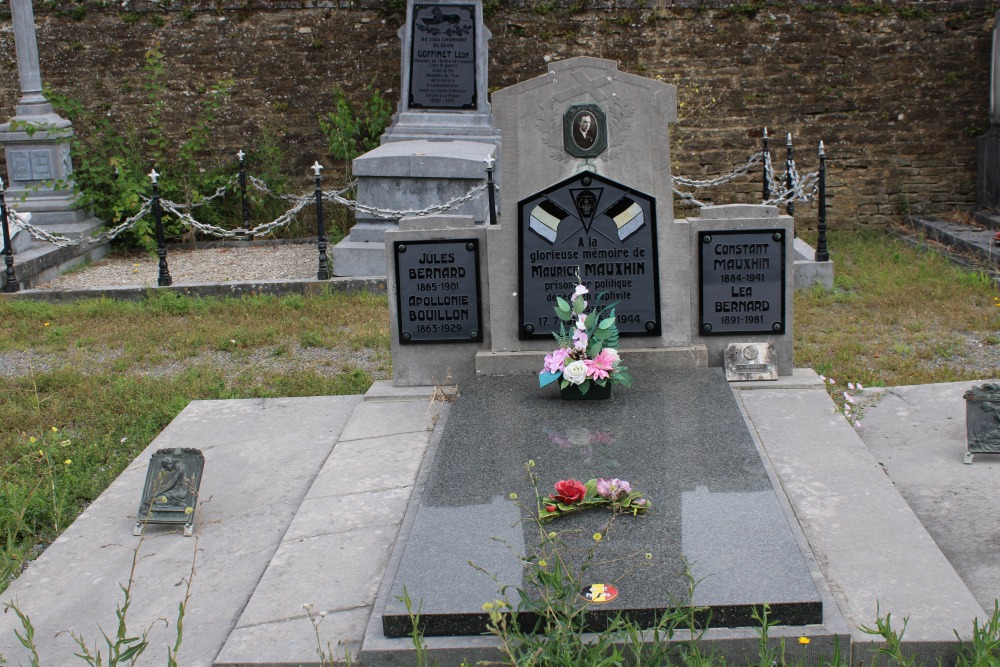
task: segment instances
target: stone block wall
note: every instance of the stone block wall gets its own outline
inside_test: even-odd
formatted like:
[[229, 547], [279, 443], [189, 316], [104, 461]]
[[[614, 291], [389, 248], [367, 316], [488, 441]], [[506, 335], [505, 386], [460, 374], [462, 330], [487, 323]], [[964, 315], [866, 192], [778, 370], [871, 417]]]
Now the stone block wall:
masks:
[[[834, 2], [685, 0], [487, 0], [486, 24], [492, 32], [489, 86], [493, 90], [545, 73], [547, 61], [585, 55], [618, 60], [622, 70], [678, 85], [680, 123], [671, 131], [674, 173], [702, 179], [731, 171], [757, 148], [764, 125], [777, 136], [772, 145], [779, 172], [783, 170], [785, 133], [793, 133], [799, 172], [815, 170], [817, 142], [825, 141], [829, 171], [829, 221], [833, 227], [889, 223], [901, 212], [943, 212], [975, 205], [976, 138], [989, 128], [989, 76], [994, 4], [970, 0], [839, 0]], [[398, 98], [400, 55], [396, 32], [403, 20], [403, 0], [263, 0], [173, 1], [50, 0], [34, 4], [43, 77], [53, 88], [116, 119], [120, 127], [144, 127], [143, 53], [156, 44], [164, 54], [165, 118], [176, 146], [196, 111], [199, 96], [216, 80], [231, 76], [237, 84], [216, 125], [215, 145], [206, 159], [226, 157], [257, 142], [264, 128], [279, 137], [291, 173], [302, 173], [302, 190], [310, 188], [308, 167], [315, 159], [331, 164], [316, 118], [329, 106], [331, 86], [339, 85], [359, 101], [370, 83]], [[19, 91], [11, 21], [0, 4], [0, 116], [11, 117]], [[712, 191], [698, 191], [699, 198], [719, 203], [754, 203], [761, 187], [758, 173]], [[796, 216], [799, 229], [815, 226], [815, 211], [801, 205]]]

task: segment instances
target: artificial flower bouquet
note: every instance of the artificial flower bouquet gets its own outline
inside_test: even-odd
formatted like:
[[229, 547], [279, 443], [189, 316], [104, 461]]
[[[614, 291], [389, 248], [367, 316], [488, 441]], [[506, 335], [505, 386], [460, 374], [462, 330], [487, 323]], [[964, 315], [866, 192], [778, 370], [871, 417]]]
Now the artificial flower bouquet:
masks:
[[577, 385], [581, 394], [586, 394], [592, 383], [604, 387], [608, 382], [631, 386], [632, 378], [623, 364], [616, 349], [619, 337], [614, 308], [595, 305], [588, 313], [588, 303], [584, 297], [590, 292], [582, 283], [577, 285], [568, 303], [563, 297], [557, 297], [557, 304], [554, 310], [560, 321], [559, 332], [552, 334], [560, 347], [545, 357], [543, 368], [539, 376], [540, 388], [559, 380], [560, 386], [564, 389], [570, 385]]
[[608, 507], [615, 512], [628, 512], [634, 515], [643, 514], [648, 510], [650, 503], [640, 492], [632, 490], [629, 482], [615, 478], [611, 479], [600, 478], [589, 480], [585, 483], [574, 479], [562, 480], [554, 484], [555, 491], [546, 499], [539, 499], [539, 519], [545, 521], [574, 512], [591, 508]]

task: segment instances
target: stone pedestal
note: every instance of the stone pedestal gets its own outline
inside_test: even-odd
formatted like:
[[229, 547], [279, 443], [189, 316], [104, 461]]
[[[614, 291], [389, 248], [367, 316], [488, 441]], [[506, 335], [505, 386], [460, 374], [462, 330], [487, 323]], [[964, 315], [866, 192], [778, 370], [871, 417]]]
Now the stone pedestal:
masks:
[[[356, 159], [353, 164], [353, 172], [358, 181], [357, 200], [359, 204], [395, 211], [419, 211], [467, 194], [471, 189], [485, 181], [488, 161], [495, 160], [496, 146], [488, 143], [442, 140], [417, 140], [402, 142], [389, 142]], [[382, 275], [386, 268], [385, 233], [398, 228], [397, 221], [358, 211], [356, 223], [347, 237], [332, 249], [333, 273], [338, 276], [367, 276]], [[479, 225], [487, 221], [487, 195], [481, 195], [444, 214], [471, 216]]]

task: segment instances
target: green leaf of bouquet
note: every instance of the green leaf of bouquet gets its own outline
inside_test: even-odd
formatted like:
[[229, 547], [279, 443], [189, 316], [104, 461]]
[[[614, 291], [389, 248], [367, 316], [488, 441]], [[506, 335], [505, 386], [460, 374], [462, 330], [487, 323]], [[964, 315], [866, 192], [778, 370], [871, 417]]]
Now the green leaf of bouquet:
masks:
[[626, 371], [622, 370], [615, 374], [619, 384], [625, 387], [629, 387], [633, 384], [633, 379], [631, 375]]
[[584, 483], [587, 490], [587, 497], [593, 497], [597, 495], [597, 479], [591, 479]]
[[576, 297], [573, 302], [573, 310], [574, 314], [582, 314], [586, 307], [585, 301], [582, 295]]
[[556, 310], [560, 311], [570, 312], [571, 308], [569, 303], [561, 297], [556, 296]]
[[608, 329], [615, 324], [615, 318], [613, 315], [602, 320], [598, 325], [599, 329], [604, 330]]
[[586, 395], [590, 388], [590, 381], [585, 381], [579, 385], [578, 384], [581, 395]]
[[542, 371], [539, 375], [539, 387], [544, 387], [559, 379], [561, 377], [561, 373], [557, 373]]
[[564, 310], [557, 307], [555, 310], [557, 317], [561, 320], [565, 322], [571, 321], [573, 319], [573, 315], [569, 309]]
[[585, 317], [584, 325], [588, 333], [592, 332], [596, 324], [597, 319], [597, 315], [595, 312], [591, 312]]
[[605, 341], [613, 335], [613, 333], [605, 329], [598, 328], [593, 334], [593, 338], [600, 341]]

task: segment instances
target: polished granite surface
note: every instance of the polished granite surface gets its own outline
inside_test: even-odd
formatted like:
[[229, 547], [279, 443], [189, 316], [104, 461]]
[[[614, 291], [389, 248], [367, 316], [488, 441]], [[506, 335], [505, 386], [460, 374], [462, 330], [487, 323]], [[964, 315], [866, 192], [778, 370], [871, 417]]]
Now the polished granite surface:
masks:
[[[786, 625], [822, 623], [822, 605], [815, 584], [721, 369], [673, 369], [648, 377], [638, 372], [633, 388], [616, 387], [611, 400], [564, 402], [554, 386], [539, 389], [535, 377], [489, 377], [467, 383], [453, 406], [430, 467], [426, 485], [408, 533], [382, 621], [386, 636], [405, 636], [411, 627], [402, 599], [405, 588], [428, 636], [478, 634], [486, 630], [482, 604], [498, 598], [504, 585], [511, 600], [518, 599], [514, 588], [528, 588], [523, 560], [536, 553], [542, 534], [534, 521], [535, 491], [525, 463], [533, 460], [540, 495], [547, 496], [557, 480], [614, 477], [627, 480], [653, 503], [646, 516], [617, 515], [599, 508], [545, 523], [543, 531], [556, 531], [583, 584], [612, 584], [620, 591], [616, 600], [588, 608], [588, 620], [597, 628], [621, 611], [643, 623], [651, 623], [665, 610], [688, 602], [688, 574], [697, 582], [693, 603], [711, 610], [711, 625], [730, 627], [753, 625], [752, 607], [769, 602], [773, 618]], [[598, 531], [604, 536], [598, 545], [593, 537]]]

